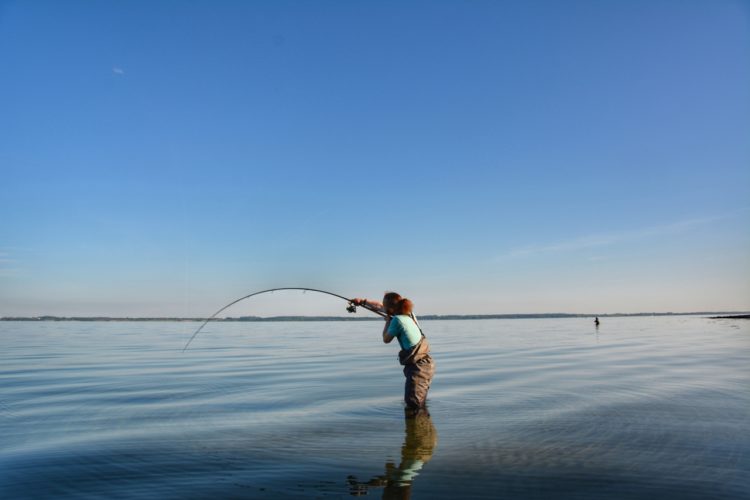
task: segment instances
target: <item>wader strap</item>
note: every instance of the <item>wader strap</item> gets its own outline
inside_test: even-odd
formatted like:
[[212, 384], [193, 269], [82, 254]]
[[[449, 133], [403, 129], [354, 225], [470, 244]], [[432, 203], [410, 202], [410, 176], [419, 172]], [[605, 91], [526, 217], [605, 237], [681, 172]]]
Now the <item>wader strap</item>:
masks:
[[424, 334], [422, 329], [417, 320], [415, 315], [412, 313], [411, 312], [410, 316], [420, 331], [421, 334], [423, 338], [426, 338], [426, 335]]

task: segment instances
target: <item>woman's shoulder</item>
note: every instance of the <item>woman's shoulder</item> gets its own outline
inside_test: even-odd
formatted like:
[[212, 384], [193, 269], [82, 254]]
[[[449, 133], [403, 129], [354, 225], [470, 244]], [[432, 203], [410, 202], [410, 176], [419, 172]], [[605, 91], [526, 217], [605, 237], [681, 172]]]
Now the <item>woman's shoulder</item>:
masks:
[[415, 321], [412, 316], [408, 315], [397, 315], [393, 318], [397, 320], [398, 325], [405, 329], [410, 329], [417, 326]]
[[400, 330], [405, 330], [409, 316], [405, 315], [393, 315], [391, 321], [392, 328]]

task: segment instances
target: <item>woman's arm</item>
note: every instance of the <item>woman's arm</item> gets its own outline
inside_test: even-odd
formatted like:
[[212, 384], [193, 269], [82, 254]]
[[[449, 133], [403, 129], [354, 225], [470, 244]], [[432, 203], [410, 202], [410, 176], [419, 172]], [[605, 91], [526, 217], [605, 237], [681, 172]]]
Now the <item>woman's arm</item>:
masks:
[[[372, 310], [378, 311], [385, 314], [385, 310], [383, 305], [381, 302], [373, 300], [361, 298], [355, 298], [351, 300], [352, 304], [368, 308]], [[385, 315], [385, 324], [382, 335], [384, 343], [390, 343], [394, 338], [394, 336], [390, 335], [388, 331], [392, 317]]]
[[389, 327], [392, 319], [392, 317], [388, 316], [390, 317], [386, 317], [385, 324], [383, 332], [383, 342], [386, 343], [390, 343], [394, 338], [394, 336], [390, 335], [388, 332]]
[[382, 303], [378, 301], [368, 299], [360, 298], [354, 298], [351, 302], [355, 305], [361, 306], [381, 312], [385, 313], [384, 307]]

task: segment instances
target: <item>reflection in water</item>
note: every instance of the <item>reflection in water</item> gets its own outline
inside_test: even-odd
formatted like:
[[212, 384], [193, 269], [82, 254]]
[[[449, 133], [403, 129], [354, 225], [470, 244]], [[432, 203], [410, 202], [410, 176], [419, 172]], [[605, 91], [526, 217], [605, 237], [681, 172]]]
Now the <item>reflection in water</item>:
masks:
[[385, 474], [376, 476], [366, 482], [359, 482], [355, 476], [349, 476], [350, 494], [354, 496], [367, 495], [370, 488], [384, 488], [382, 499], [405, 499], [410, 497], [412, 483], [426, 462], [432, 458], [434, 449], [437, 444], [437, 433], [428, 411], [423, 409], [417, 411], [405, 409], [405, 437], [401, 452], [401, 461], [397, 468], [394, 463], [389, 461], [385, 463]]

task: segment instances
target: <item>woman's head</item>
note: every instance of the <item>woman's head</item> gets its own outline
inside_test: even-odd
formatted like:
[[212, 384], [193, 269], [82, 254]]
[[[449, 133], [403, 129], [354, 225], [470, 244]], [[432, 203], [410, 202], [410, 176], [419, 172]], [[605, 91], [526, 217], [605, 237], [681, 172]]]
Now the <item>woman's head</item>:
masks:
[[413, 303], [408, 299], [401, 297], [398, 293], [392, 292], [387, 292], [383, 298], [383, 305], [387, 314], [392, 315], [408, 315], [412, 314], [413, 308]]

